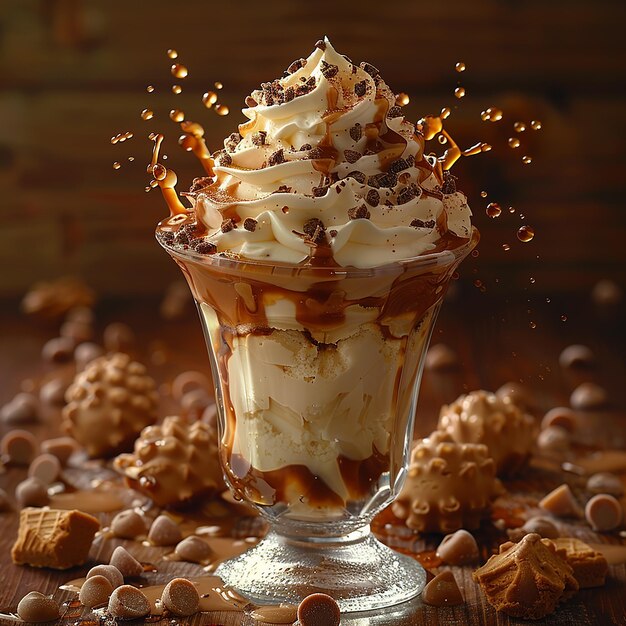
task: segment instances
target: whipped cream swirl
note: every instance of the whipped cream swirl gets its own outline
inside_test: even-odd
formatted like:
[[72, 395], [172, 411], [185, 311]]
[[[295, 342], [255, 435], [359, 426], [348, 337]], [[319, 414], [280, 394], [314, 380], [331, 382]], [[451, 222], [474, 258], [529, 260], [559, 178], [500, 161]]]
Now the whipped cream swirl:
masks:
[[456, 190], [453, 177], [442, 174], [435, 157], [424, 155], [424, 137], [405, 119], [394, 95], [374, 67], [367, 63], [356, 65], [339, 53], [327, 41], [319, 42], [310, 57], [293, 62], [281, 79], [266, 83], [248, 97], [243, 114], [250, 120], [224, 141], [225, 149], [213, 154], [213, 178], [197, 179], [189, 195], [198, 220], [216, 251], [273, 263], [316, 264], [316, 258], [323, 258], [341, 266], [372, 267], [434, 251], [447, 233], [466, 239], [471, 234], [470, 211], [464, 195]]

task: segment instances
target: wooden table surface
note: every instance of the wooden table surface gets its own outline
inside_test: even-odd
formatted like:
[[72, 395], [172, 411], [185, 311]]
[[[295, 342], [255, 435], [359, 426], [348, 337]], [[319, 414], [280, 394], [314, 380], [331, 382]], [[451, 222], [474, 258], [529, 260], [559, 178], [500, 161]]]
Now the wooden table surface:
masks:
[[[607, 389], [613, 406], [605, 411], [580, 413], [581, 425], [576, 438], [586, 445], [611, 445], [622, 449], [626, 440], [626, 415], [624, 411], [623, 382], [626, 376], [624, 332], [619, 332], [624, 310], [609, 314], [595, 309], [585, 295], [565, 300], [543, 294], [526, 293], [518, 299], [505, 298], [493, 291], [483, 294], [470, 285], [459, 283], [456, 293], [445, 302], [432, 342], [445, 342], [459, 353], [460, 369], [446, 374], [425, 373], [419, 403], [416, 436], [424, 436], [434, 428], [440, 405], [469, 390], [483, 388], [493, 390], [509, 380], [522, 381], [532, 393], [538, 419], [553, 406], [566, 405], [572, 388], [583, 379], [597, 381]], [[191, 307], [182, 321], [166, 322], [155, 313], [158, 301], [108, 302], [97, 308], [98, 331], [110, 321], [128, 322], [138, 333], [138, 352], [164, 390], [175, 375], [187, 369], [209, 369], [199, 324]], [[61, 583], [81, 576], [96, 562], [106, 562], [115, 545], [126, 545], [141, 561], [155, 564], [158, 571], [145, 574], [146, 584], [167, 580], [174, 574], [191, 577], [201, 574], [200, 566], [161, 560], [167, 550], [124, 540], [108, 539], [95, 542], [88, 565], [62, 573], [12, 565], [9, 550], [16, 537], [17, 512], [0, 513], [0, 610], [12, 611], [21, 597], [33, 589], [53, 595], [61, 601], [72, 600], [74, 593], [58, 590]], [[57, 331], [21, 316], [15, 301], [0, 303], [0, 404], [8, 401], [22, 386], [54, 374], [52, 367], [41, 364], [41, 345]], [[419, 599], [392, 609], [342, 619], [343, 625], [494, 624], [525, 623], [495, 612], [471, 579], [472, 567], [453, 567], [454, 574], [464, 590], [466, 603], [458, 607], [437, 609], [423, 605]], [[605, 587], [582, 591], [540, 623], [559, 625], [626, 624], [626, 564], [611, 566]], [[530, 505], [565, 479], [580, 496], [581, 477], [545, 469], [535, 463], [514, 481], [506, 483], [510, 493], [497, 506], [512, 511], [521, 500]], [[416, 535], [396, 524], [382, 538], [394, 547], [412, 552], [422, 559], [437, 545], [441, 537]], [[592, 348], [597, 358], [597, 367], [580, 375], [564, 371], [558, 365], [559, 352], [571, 343], [582, 343]], [[560, 530], [597, 543], [626, 543], [617, 532], [598, 535], [581, 523], [561, 523]], [[257, 623], [246, 614], [225, 613], [199, 614], [188, 623], [229, 625]], [[477, 534], [484, 560], [506, 536], [487, 521]], [[31, 429], [42, 439], [59, 433], [58, 412], [47, 411], [42, 421]], [[26, 469], [8, 468], [0, 476], [0, 487], [12, 494], [14, 486], [25, 477]], [[66, 471], [68, 482], [83, 483], [92, 476], [88, 471], [74, 469]], [[238, 528], [243, 535], [260, 530], [258, 521], [243, 518]], [[60, 622], [67, 624], [81, 623], [71, 609]], [[163, 400], [162, 415], [172, 411], [171, 401]], [[376, 527], [382, 529], [390, 519], [386, 511]], [[101, 514], [105, 526], [111, 514]], [[8, 426], [0, 425], [4, 434]]]

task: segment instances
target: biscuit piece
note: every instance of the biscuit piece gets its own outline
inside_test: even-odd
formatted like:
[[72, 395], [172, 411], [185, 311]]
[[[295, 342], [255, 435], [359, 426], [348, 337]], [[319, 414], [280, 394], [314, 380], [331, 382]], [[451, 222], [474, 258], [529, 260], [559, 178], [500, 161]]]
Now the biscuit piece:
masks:
[[495, 476], [496, 470], [495, 464], [484, 445], [455, 443], [446, 433], [435, 431], [426, 439], [419, 440], [413, 449], [406, 484], [391, 508], [396, 516], [406, 521], [407, 526], [421, 532], [436, 532], [451, 533], [461, 528], [470, 529], [478, 528], [482, 519], [488, 515], [490, 501], [502, 492], [502, 486]]
[[18, 536], [11, 553], [14, 564], [26, 564], [37, 567], [47, 567], [55, 569], [65, 569], [82, 564], [86, 561], [94, 537], [100, 526], [99, 520], [78, 510], [60, 510], [45, 508], [26, 508], [21, 511]]
[[453, 404], [443, 406], [440, 412], [438, 430], [445, 431], [458, 443], [485, 444], [489, 450], [489, 454], [495, 461], [498, 474], [513, 474], [522, 467], [530, 453], [533, 443], [534, 419], [511, 401], [499, 398], [495, 394], [482, 390], [460, 396]]
[[570, 537], [556, 538], [553, 541], [557, 548], [565, 550], [565, 558], [572, 568], [574, 576], [578, 582], [580, 588], [584, 588], [595, 587], [604, 585], [608, 568], [608, 563], [604, 556], [582, 541], [578, 539]]
[[501, 611], [510, 616], [528, 619], [539, 619], [553, 612], [559, 602], [566, 600], [578, 590], [579, 586], [572, 569], [565, 559], [565, 550], [557, 550], [554, 543], [547, 539], [543, 539], [537, 534], [532, 533], [522, 538], [518, 544], [508, 542], [501, 545], [499, 554], [493, 556], [480, 568], [474, 572], [473, 577], [481, 586], [489, 602], [496, 610]]

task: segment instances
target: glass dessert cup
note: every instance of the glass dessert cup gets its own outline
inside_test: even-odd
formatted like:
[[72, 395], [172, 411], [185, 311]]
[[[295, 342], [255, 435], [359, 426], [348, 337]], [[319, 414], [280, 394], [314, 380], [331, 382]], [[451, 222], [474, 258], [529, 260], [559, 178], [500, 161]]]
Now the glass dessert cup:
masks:
[[336, 598], [343, 612], [365, 611], [398, 604], [420, 594], [427, 576], [418, 562], [385, 546], [370, 533], [370, 521], [397, 496], [405, 480], [423, 362], [439, 307], [454, 270], [479, 241], [475, 228], [470, 239], [458, 240], [441, 251], [374, 268], [287, 266], [197, 253], [163, 245], [184, 272], [198, 306], [209, 354], [218, 405], [219, 449], [226, 480], [234, 494], [256, 508], [269, 524], [269, 533], [255, 548], [218, 566], [217, 575], [244, 597], [261, 604], [296, 603], [312, 592], [325, 592]]

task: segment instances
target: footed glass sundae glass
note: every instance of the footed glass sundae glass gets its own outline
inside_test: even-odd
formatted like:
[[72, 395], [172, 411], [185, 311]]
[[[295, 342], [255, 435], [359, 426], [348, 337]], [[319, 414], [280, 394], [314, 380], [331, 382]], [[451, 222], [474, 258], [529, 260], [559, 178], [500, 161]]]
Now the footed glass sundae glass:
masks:
[[203, 326], [216, 390], [221, 459], [226, 479], [235, 496], [254, 506], [269, 524], [269, 533], [257, 546], [219, 566], [216, 574], [244, 597], [261, 604], [296, 603], [313, 591], [332, 594], [344, 612], [364, 611], [397, 604], [418, 595], [425, 584], [426, 573], [416, 560], [393, 551], [370, 534], [370, 520], [395, 498], [405, 479], [423, 363], [437, 313], [454, 270], [479, 240], [475, 228], [468, 238], [449, 241], [435, 252], [372, 268], [273, 264], [177, 249], [159, 240], [181, 268], [193, 293]]

